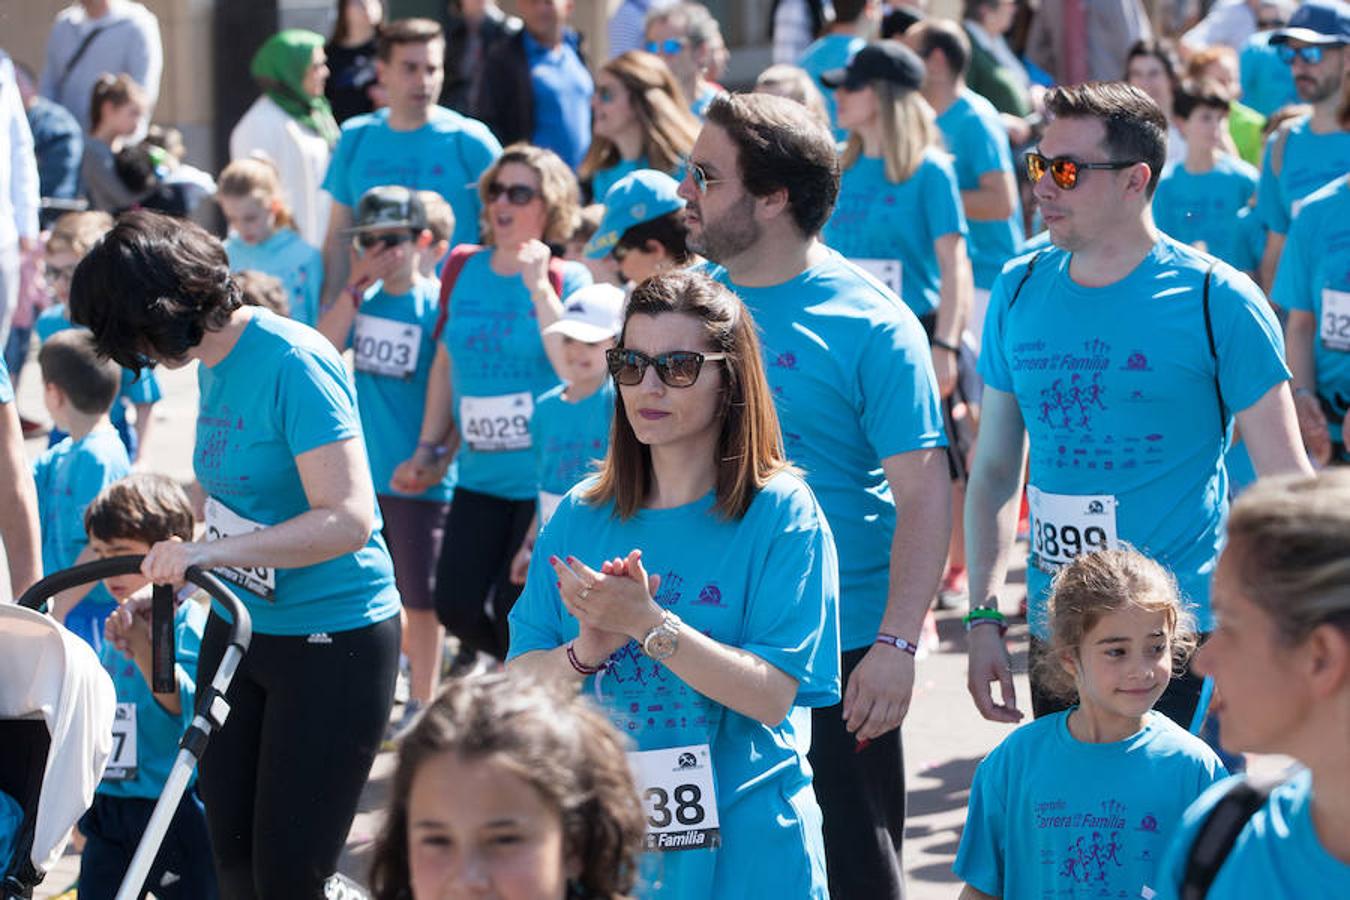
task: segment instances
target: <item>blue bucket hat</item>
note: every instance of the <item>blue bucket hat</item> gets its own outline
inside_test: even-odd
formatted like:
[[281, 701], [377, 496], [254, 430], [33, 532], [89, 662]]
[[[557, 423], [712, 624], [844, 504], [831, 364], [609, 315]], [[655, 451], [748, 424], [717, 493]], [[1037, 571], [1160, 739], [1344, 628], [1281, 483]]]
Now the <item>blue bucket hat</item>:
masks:
[[642, 169], [624, 176], [611, 187], [603, 199], [605, 211], [598, 229], [584, 248], [584, 254], [590, 259], [602, 259], [611, 252], [630, 228], [683, 208], [686, 202], [677, 195], [678, 181], [661, 171]]

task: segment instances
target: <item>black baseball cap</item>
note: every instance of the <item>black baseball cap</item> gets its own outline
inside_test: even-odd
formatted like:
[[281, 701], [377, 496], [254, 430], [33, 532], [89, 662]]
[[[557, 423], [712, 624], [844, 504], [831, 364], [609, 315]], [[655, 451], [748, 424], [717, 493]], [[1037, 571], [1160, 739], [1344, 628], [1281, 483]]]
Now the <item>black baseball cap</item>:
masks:
[[895, 41], [869, 42], [856, 53], [845, 67], [826, 71], [820, 75], [820, 81], [829, 88], [844, 87], [849, 90], [856, 90], [873, 81], [888, 81], [906, 90], [917, 90], [922, 84], [925, 73], [925, 66], [919, 56], [907, 47]]

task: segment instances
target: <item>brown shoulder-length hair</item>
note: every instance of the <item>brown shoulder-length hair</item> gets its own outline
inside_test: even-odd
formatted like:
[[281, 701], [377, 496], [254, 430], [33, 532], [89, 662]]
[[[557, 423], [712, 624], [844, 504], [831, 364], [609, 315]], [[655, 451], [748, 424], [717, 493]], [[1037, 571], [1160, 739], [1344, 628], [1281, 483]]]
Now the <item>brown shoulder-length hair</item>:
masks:
[[581, 206], [579, 186], [570, 168], [553, 151], [525, 143], [516, 143], [507, 147], [479, 178], [478, 188], [482, 212], [480, 222], [485, 245], [496, 243], [491, 222], [488, 189], [505, 165], [515, 163], [529, 167], [537, 174], [540, 184], [540, 193], [546, 208], [545, 228], [541, 240], [550, 245], [563, 245], [569, 240], [579, 223]]
[[[627, 93], [632, 110], [641, 125], [643, 137], [642, 151], [650, 168], [666, 172], [674, 172], [689, 155], [701, 125], [689, 110], [688, 102], [673, 75], [660, 57], [639, 49], [623, 53], [608, 62], [600, 70], [615, 77]], [[617, 146], [605, 137], [594, 135], [589, 149], [579, 168], [580, 177], [585, 179], [622, 161]]]
[[[726, 519], [737, 519], [745, 515], [756, 493], [776, 474], [790, 468], [785, 456], [779, 422], [767, 382], [756, 325], [744, 304], [724, 286], [700, 273], [678, 270], [650, 277], [635, 288], [627, 304], [618, 346], [623, 347], [628, 322], [636, 315], [678, 314], [694, 317], [703, 323], [710, 351], [727, 354], [721, 364], [724, 377], [720, 414], [721, 424], [716, 450], [716, 510]], [[632, 516], [643, 506], [652, 486], [651, 449], [639, 441], [623, 409], [622, 400], [617, 398], [609, 449], [596, 482], [584, 495], [587, 501], [599, 504], [613, 501], [616, 515], [623, 520]]]

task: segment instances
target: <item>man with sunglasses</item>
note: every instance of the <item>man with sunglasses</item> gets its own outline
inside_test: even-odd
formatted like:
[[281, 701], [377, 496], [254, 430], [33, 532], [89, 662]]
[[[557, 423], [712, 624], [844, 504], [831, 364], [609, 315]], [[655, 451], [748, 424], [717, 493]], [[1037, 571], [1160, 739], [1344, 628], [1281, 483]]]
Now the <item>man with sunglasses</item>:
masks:
[[[1223, 458], [1234, 416], [1259, 475], [1310, 471], [1299, 442], [1278, 325], [1263, 295], [1248, 278], [1224, 263], [1158, 232], [1151, 215], [1151, 200], [1166, 154], [1167, 120], [1143, 91], [1121, 83], [1093, 83], [1050, 91], [1045, 101], [1050, 123], [1026, 167], [1053, 246], [1009, 263], [994, 286], [979, 365], [986, 383], [981, 430], [965, 510], [970, 589], [968, 689], [984, 718], [1014, 724], [1023, 714], [1016, 701], [999, 603], [1016, 529], [1024, 468], [1028, 460], [1032, 532], [1027, 587], [1033, 663], [1046, 649], [1045, 601], [1054, 571], [1083, 553], [1130, 544], [1170, 568], [1195, 610], [1202, 633], [1212, 629], [1207, 586], [1222, 539], [1228, 481]], [[1199, 698], [1200, 679], [1190, 673], [1173, 680], [1156, 707], [1188, 728]], [[1032, 666], [1032, 707], [1038, 717], [1058, 709]], [[991, 683], [1000, 682], [1002, 703], [994, 703]]]
[[702, 3], [686, 3], [657, 8], [648, 14], [645, 26], [645, 50], [661, 57], [678, 81], [694, 115], [702, 119], [709, 104], [719, 91], [705, 76], [713, 62], [713, 56], [720, 42], [720, 25]]
[[1283, 125], [1267, 142], [1258, 192], [1257, 212], [1268, 233], [1262, 268], [1263, 284], [1272, 287], [1288, 230], [1302, 199], [1350, 169], [1350, 132], [1340, 118], [1340, 108], [1347, 94], [1346, 76], [1350, 63], [1350, 4], [1342, 0], [1315, 0], [1302, 5], [1290, 18], [1288, 26], [1274, 34], [1269, 41], [1284, 62], [1290, 67], [1300, 101], [1312, 105], [1312, 114]]
[[822, 811], [830, 892], [835, 897], [897, 898], [904, 895], [900, 858], [905, 806], [900, 726], [908, 709], [915, 676], [915, 644], [944, 567], [950, 526], [950, 478], [940, 400], [927, 341], [918, 319], [893, 293], [818, 240], [839, 191], [839, 166], [832, 134], [799, 103], [766, 94], [723, 94], [712, 101], [678, 193], [684, 198], [689, 247], [715, 263], [709, 273], [741, 296], [761, 329], [767, 376], [774, 394], [789, 459], [801, 466], [824, 509], [839, 550], [843, 704], [813, 710], [810, 760]]

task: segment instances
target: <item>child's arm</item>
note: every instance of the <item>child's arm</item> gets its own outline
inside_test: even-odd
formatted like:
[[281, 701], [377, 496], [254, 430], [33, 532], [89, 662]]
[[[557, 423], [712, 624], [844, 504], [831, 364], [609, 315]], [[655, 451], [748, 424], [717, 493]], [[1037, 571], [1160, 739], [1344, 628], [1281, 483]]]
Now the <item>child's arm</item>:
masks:
[[154, 402], [149, 402], [133, 404], [136, 414], [134, 427], [137, 437], [137, 454], [134, 463], [139, 463], [144, 459], [151, 431]]
[[958, 900], [1000, 900], [993, 895], [987, 894], [974, 888], [969, 885], [965, 885], [960, 894]]
[[153, 692], [153, 663], [150, 614], [151, 608], [151, 594], [149, 588], [127, 599], [109, 617], [105, 625], [105, 638], [134, 660], [140, 673], [146, 684], [152, 686], [153, 695], [157, 703], [172, 715], [181, 715], [182, 711], [178, 673], [175, 671], [175, 689], [167, 693]]

